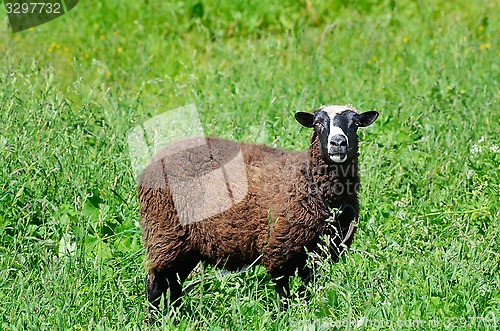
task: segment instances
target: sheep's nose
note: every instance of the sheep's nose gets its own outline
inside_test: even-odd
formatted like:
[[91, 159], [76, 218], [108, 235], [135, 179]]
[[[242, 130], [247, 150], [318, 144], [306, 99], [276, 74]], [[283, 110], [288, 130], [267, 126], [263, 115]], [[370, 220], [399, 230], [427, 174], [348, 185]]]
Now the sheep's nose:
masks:
[[346, 137], [343, 135], [338, 134], [331, 137], [331, 138], [330, 142], [332, 147], [347, 147], [348, 145]]

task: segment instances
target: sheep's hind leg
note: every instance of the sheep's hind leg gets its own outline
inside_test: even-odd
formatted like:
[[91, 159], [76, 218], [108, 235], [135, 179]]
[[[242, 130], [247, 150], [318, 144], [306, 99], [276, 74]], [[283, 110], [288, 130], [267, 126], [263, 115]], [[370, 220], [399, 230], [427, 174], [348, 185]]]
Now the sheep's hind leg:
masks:
[[164, 272], [158, 272], [155, 270], [150, 270], [150, 271], [146, 280], [146, 289], [147, 299], [150, 304], [149, 311], [149, 315], [145, 319], [145, 324], [151, 324], [156, 322], [159, 316], [159, 306], [161, 299], [161, 297], [165, 292], [167, 288], [167, 284]]
[[148, 275], [146, 288], [147, 292], [147, 298], [150, 305], [150, 316], [146, 318], [145, 322], [149, 324], [156, 322], [159, 316], [159, 306], [162, 294], [166, 298], [166, 293], [169, 288], [170, 290], [170, 302], [173, 307], [178, 308], [181, 302], [180, 298], [182, 295], [182, 284], [193, 269], [196, 264], [190, 263], [179, 263], [178, 265], [159, 271], [151, 269]]
[[176, 308], [180, 307], [181, 303], [182, 289], [182, 285], [196, 265], [196, 263], [184, 262], [175, 265], [177, 266], [170, 268], [166, 275], [166, 278], [168, 282], [168, 287], [170, 290], [170, 302], [172, 307]]
[[162, 294], [166, 291], [167, 287], [166, 278], [164, 272], [156, 272], [152, 270], [149, 273], [147, 281], [147, 298], [153, 309], [158, 309], [160, 302]]

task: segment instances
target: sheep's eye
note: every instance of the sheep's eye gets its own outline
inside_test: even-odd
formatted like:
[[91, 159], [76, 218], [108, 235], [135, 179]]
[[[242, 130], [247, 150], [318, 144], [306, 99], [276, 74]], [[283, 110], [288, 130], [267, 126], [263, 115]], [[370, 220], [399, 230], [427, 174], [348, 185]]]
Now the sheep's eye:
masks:
[[324, 123], [321, 121], [319, 121], [315, 123], [315, 127], [319, 129], [324, 129], [326, 127]]

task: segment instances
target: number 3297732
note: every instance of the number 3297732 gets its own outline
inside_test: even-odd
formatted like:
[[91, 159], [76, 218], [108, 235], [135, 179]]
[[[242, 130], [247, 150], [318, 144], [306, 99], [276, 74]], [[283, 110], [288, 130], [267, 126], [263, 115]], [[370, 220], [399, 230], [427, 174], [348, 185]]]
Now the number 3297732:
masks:
[[37, 13], [42, 14], [44, 13], [49, 14], [61, 14], [61, 3], [39, 2], [31, 2], [29, 3], [5, 3], [7, 14], [33, 14]]

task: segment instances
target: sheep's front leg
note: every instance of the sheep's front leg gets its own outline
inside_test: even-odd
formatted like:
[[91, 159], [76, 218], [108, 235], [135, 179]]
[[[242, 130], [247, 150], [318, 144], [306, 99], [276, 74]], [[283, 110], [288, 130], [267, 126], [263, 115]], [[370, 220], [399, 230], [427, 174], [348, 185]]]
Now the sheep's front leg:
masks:
[[309, 283], [313, 280], [313, 273], [312, 273], [310, 268], [306, 267], [299, 269], [299, 277], [301, 278], [302, 284], [299, 288], [298, 291], [299, 295], [308, 299], [311, 295], [312, 294], [310, 290], [308, 287]]
[[275, 277], [275, 283], [276, 281], [275, 287], [280, 299], [281, 306], [285, 309], [287, 309], [288, 305], [289, 289], [289, 276], [278, 276], [280, 277]]
[[287, 276], [282, 276], [276, 279], [276, 290], [280, 298], [281, 299], [288, 298], [289, 294], [289, 277]]

